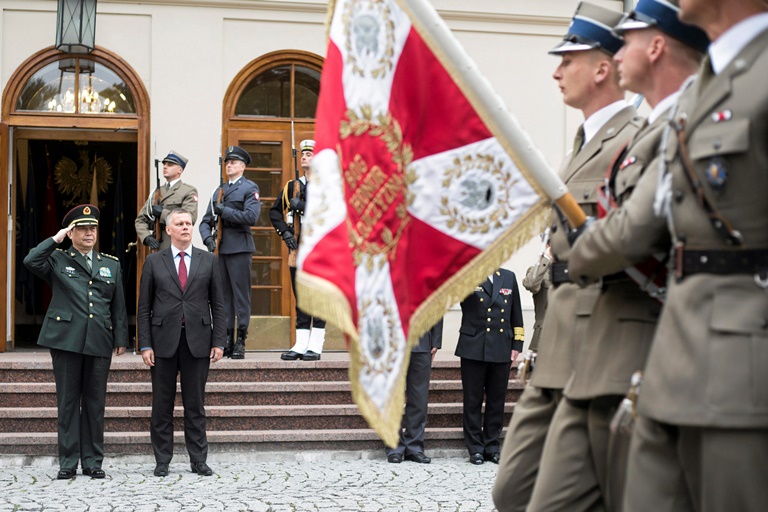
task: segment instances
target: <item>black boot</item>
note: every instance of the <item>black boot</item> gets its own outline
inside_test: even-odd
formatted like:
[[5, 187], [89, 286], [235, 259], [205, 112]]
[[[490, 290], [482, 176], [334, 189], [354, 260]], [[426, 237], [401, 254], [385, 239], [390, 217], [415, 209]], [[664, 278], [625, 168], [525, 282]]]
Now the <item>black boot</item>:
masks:
[[224, 349], [223, 356], [228, 358], [232, 356], [234, 345], [234, 329], [227, 329], [227, 334], [226, 345]]
[[245, 346], [244, 346], [247, 335], [247, 330], [239, 328], [237, 330], [237, 337], [231, 357], [233, 359], [244, 359]]

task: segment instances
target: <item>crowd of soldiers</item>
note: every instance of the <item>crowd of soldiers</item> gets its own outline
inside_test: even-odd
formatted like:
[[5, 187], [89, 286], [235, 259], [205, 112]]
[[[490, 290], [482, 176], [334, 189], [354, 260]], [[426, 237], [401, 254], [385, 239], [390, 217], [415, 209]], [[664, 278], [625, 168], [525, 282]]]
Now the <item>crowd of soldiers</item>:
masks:
[[[560, 174], [589, 219], [583, 226], [573, 226], [555, 206], [547, 233], [552, 255], [541, 260], [526, 276], [526, 287], [547, 298], [537, 298], [537, 354], [531, 377], [515, 409], [503, 447], [492, 498], [499, 511], [763, 511], [768, 498], [768, 372], [768, 229], [768, 203], [764, 198], [768, 176], [768, 90], [763, 81], [768, 69], [768, 2], [761, 0], [641, 0], [627, 15], [584, 2], [579, 4], [565, 39], [550, 52], [561, 59], [554, 74], [566, 104], [584, 114], [571, 154], [565, 157]], [[651, 111], [644, 119], [624, 100], [627, 93], [642, 94]]]

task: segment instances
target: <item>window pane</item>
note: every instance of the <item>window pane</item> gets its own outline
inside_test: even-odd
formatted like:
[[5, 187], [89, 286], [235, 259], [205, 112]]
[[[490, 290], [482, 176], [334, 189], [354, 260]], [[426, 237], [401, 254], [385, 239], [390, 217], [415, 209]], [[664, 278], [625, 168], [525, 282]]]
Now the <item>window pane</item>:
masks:
[[270, 229], [274, 229], [272, 225], [271, 221], [269, 217], [269, 211], [273, 203], [273, 202], [268, 200], [262, 202], [259, 216], [257, 220], [256, 227], [269, 227]]
[[303, 66], [296, 66], [295, 83], [295, 105], [294, 109], [296, 118], [314, 118], [317, 107], [318, 98], [320, 87], [320, 72]]
[[282, 260], [257, 260], [252, 262], [251, 283], [254, 286], [281, 286], [281, 275]]
[[281, 183], [282, 175], [280, 171], [245, 171], [245, 177], [258, 185], [262, 202], [262, 207], [271, 207], [276, 196], [282, 192], [283, 183]]
[[282, 169], [282, 143], [276, 141], [254, 142], [240, 141], [238, 144], [250, 154], [252, 161], [249, 167], [254, 168], [265, 168]]
[[[105, 113], [136, 114], [134, 101], [127, 86], [119, 76], [105, 66], [86, 59], [74, 59], [70, 58], [51, 63], [35, 73], [25, 85], [17, 104], [17, 111], [38, 111], [74, 113], [78, 104], [80, 113]], [[75, 91], [75, 73], [79, 73], [79, 91]]]
[[253, 234], [256, 250], [253, 256], [281, 256], [281, 252], [283, 244], [282, 240], [275, 231], [255, 231]]
[[247, 85], [238, 101], [235, 110], [235, 115], [244, 116], [290, 117], [290, 66], [278, 66], [259, 75]]
[[278, 288], [274, 289], [251, 289], [251, 316], [262, 316], [273, 315], [278, 316], [282, 315], [281, 308], [281, 289]]

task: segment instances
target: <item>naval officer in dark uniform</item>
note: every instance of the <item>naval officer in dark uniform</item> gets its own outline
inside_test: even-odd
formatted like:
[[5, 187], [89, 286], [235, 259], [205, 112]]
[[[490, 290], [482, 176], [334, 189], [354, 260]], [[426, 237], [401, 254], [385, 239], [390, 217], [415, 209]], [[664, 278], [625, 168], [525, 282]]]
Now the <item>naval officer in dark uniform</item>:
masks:
[[[514, 272], [504, 269], [498, 269], [461, 303], [462, 315], [459, 338], [455, 354], [461, 358], [461, 372], [463, 392], [463, 426], [465, 443], [470, 454], [470, 462], [477, 465], [482, 464], [486, 460], [498, 464], [501, 450], [500, 435], [503, 425], [504, 408], [511, 363], [522, 349], [524, 340], [523, 320], [518, 286]], [[486, 401], [484, 417], [481, 413], [484, 396]]]
[[[112, 353], [122, 355], [128, 345], [128, 329], [121, 268], [116, 258], [94, 250], [98, 232], [99, 209], [95, 206], [86, 204], [73, 208], [64, 217], [62, 229], [52, 237], [45, 239], [25, 257], [24, 264], [36, 275], [51, 285], [52, 297], [37, 343], [50, 349], [56, 386], [58, 417], [59, 479], [70, 479], [75, 476], [79, 460], [84, 474], [94, 478], [105, 478], [105, 472], [101, 469], [104, 452], [104, 416], [107, 381]], [[71, 248], [63, 250], [57, 248], [68, 236], [72, 242]]]
[[[225, 163], [228, 180], [224, 185], [223, 201], [218, 202], [210, 201], [199, 228], [201, 236], [209, 252], [216, 251], [216, 237], [212, 234], [216, 223], [214, 215], [221, 217], [223, 227], [219, 250], [219, 266], [223, 283], [227, 313], [227, 344], [224, 355], [236, 359], [243, 359], [251, 312], [251, 260], [255, 247], [251, 227], [256, 225], [260, 212], [259, 186], [242, 176], [251, 161], [251, 156], [239, 146], [228, 146], [225, 155]], [[234, 334], [235, 316], [237, 320], [237, 337], [233, 347], [232, 339]], [[213, 197], [219, 194], [216, 190]]]

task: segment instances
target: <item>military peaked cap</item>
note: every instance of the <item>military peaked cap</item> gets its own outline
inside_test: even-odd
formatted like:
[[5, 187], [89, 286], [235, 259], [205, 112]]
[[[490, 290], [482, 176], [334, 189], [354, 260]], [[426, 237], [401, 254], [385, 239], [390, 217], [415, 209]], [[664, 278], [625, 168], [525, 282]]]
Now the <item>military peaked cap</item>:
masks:
[[692, 25], [683, 23], [678, 19], [679, 7], [676, 1], [656, 0], [640, 0], [633, 11], [627, 14], [615, 28], [616, 33], [622, 34], [627, 31], [650, 28], [656, 28], [668, 35], [703, 53], [707, 51], [709, 40], [706, 34], [700, 29]]
[[72, 225], [79, 226], [85, 226], [98, 225], [100, 212], [97, 206], [89, 204], [82, 204], [71, 209], [64, 217], [62, 224], [63, 227], [68, 227]]
[[594, 5], [587, 2], [581, 2], [578, 6], [570, 25], [567, 34], [563, 37], [563, 41], [548, 53], [557, 55], [567, 52], [599, 49], [613, 56], [623, 45], [623, 40], [613, 29], [622, 19], [623, 13]]
[[184, 169], [185, 169], [188, 159], [179, 154], [172, 150], [169, 153], [162, 161], [164, 163], [168, 162], [179, 165]]
[[250, 164], [251, 160], [249, 153], [242, 148], [238, 146], [229, 146], [226, 151], [225, 156], [225, 161], [232, 160], [239, 160], [245, 163], [246, 166]]

